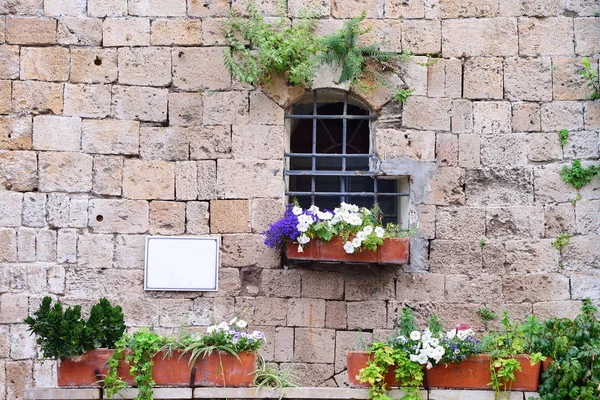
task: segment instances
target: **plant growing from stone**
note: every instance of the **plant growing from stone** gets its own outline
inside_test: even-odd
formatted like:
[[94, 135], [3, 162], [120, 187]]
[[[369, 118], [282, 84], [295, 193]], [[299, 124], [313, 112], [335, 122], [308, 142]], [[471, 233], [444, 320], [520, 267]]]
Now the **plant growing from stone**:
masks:
[[558, 134], [561, 146], [562, 147], [564, 147], [567, 143], [569, 135], [569, 131], [565, 129], [563, 129], [558, 132]]
[[586, 79], [588, 88], [590, 89], [591, 93], [589, 96], [589, 100], [596, 100], [600, 99], [600, 83], [598, 79], [598, 71], [592, 68], [589, 58], [585, 57], [582, 61], [583, 66], [583, 70], [580, 70], [579, 73], [581, 75]]
[[489, 326], [489, 323], [497, 319], [497, 315], [486, 306], [483, 306], [476, 310], [476, 312], [481, 319], [485, 329], [487, 330]]
[[551, 243], [556, 249], [562, 252], [562, 251], [569, 243], [571, 237], [572, 237], [570, 233], [569, 232], [565, 232], [560, 235], [553, 241]]
[[593, 177], [597, 176], [600, 172], [600, 166], [591, 165], [584, 169], [581, 165], [581, 161], [577, 159], [572, 161], [571, 167], [564, 165], [560, 172], [561, 179], [565, 182], [570, 184], [578, 190], [580, 189], [591, 181]]

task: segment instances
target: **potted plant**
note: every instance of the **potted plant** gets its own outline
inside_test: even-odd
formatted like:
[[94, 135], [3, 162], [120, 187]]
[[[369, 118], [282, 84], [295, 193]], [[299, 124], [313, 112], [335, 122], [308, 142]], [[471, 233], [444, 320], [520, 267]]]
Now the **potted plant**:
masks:
[[123, 334], [125, 328], [122, 311], [120, 306], [113, 307], [107, 299], [103, 298], [91, 308], [89, 319], [85, 320], [81, 316], [81, 306], [67, 307], [64, 311], [61, 302], [56, 302], [53, 306], [51, 297], [45, 296], [36, 312], [25, 319], [31, 333], [37, 336], [36, 343], [40, 345], [43, 357], [57, 359], [57, 377], [59, 386], [98, 386], [102, 375], [106, 374], [108, 367], [107, 362], [111, 357], [117, 341]]
[[366, 262], [371, 263], [392, 263], [399, 264], [408, 262], [408, 237], [413, 232], [401, 230], [399, 226], [390, 223], [384, 227], [381, 222], [381, 213], [377, 206], [370, 210], [366, 208], [344, 203], [332, 211], [322, 210], [315, 206], [305, 209], [293, 204], [288, 206], [283, 217], [271, 225], [270, 229], [264, 232], [266, 245], [272, 248], [281, 249], [286, 249], [288, 259], [331, 261]]
[[143, 328], [132, 334], [125, 334], [117, 344], [117, 348], [109, 362], [109, 368], [105, 382], [107, 398], [113, 398], [123, 388], [132, 384], [138, 387], [137, 400], [152, 400], [154, 385], [175, 386], [229, 386], [234, 387], [251, 386], [253, 382], [258, 350], [265, 341], [264, 333], [257, 331], [248, 333], [246, 321], [235, 318], [228, 323], [224, 322], [207, 327], [207, 334], [186, 334], [180, 337], [164, 337], [151, 330]]

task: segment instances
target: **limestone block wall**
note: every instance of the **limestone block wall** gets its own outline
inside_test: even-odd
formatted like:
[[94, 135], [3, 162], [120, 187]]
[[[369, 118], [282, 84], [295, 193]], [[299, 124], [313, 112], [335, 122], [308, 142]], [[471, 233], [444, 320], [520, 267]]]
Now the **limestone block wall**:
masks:
[[[533, 312], [543, 317], [575, 315], [582, 297], [600, 298], [600, 179], [595, 179], [579, 193], [560, 180], [559, 169], [576, 158], [597, 165], [599, 153], [600, 103], [587, 101], [586, 82], [577, 74], [584, 56], [597, 68], [600, 42], [599, 4], [592, 0], [289, 0], [287, 8], [293, 19], [304, 6], [320, 12], [319, 31], [330, 32], [365, 10], [372, 40], [387, 39], [388, 50], [414, 52], [417, 62], [406, 65], [405, 80], [416, 91], [405, 106], [390, 104], [378, 92], [365, 98], [381, 114], [375, 134], [383, 169], [392, 174], [413, 173], [412, 206], [419, 218], [420, 233], [411, 243], [411, 262], [408, 266], [283, 265], [279, 254], [263, 246], [261, 232], [281, 214], [284, 205], [283, 160], [284, 109], [303, 92], [276, 85], [265, 92], [232, 80], [221, 59], [225, 44], [219, 25], [230, 9], [244, 10], [241, 0], [0, 0], [0, 400], [22, 398], [25, 388], [54, 386], [54, 363], [35, 361], [36, 348], [22, 321], [47, 293], [67, 304], [90, 305], [103, 295], [123, 306], [130, 328], [153, 325], [164, 333], [175, 333], [182, 325], [194, 330], [237, 313], [267, 333], [266, 360], [292, 366], [303, 385], [345, 386], [345, 350], [357, 348], [357, 341], [388, 335], [400, 308], [409, 304], [421, 319], [435, 313], [450, 324], [465, 322], [478, 326], [474, 311], [484, 303], [496, 310], [508, 309], [518, 318]], [[207, 235], [221, 235], [220, 290], [216, 293], [143, 292], [144, 236], [148, 235]], [[575, 235], [561, 253], [550, 243], [565, 230]], [[260, 10], [275, 16], [276, 0], [261, 0]], [[556, 133], [563, 128], [571, 131], [568, 143], [561, 148]]]

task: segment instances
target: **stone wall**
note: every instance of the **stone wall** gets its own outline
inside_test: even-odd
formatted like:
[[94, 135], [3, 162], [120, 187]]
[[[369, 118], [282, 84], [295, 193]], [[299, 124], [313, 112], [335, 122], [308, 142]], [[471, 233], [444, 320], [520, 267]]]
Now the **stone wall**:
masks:
[[[302, 92], [276, 85], [263, 91], [233, 81], [222, 63], [224, 40], [218, 28], [228, 10], [244, 8], [240, 0], [0, 0], [0, 399], [20, 399], [27, 387], [52, 387], [55, 383], [53, 363], [35, 361], [35, 343], [22, 322], [45, 295], [87, 307], [103, 295], [123, 306], [130, 329], [150, 324], [169, 334], [184, 325], [197, 329], [238, 313], [268, 335], [264, 358], [285, 366], [291, 362], [303, 385], [345, 386], [345, 351], [389, 332], [400, 309], [409, 304], [422, 319], [434, 312], [451, 325], [462, 321], [478, 326], [474, 311], [484, 303], [496, 310], [509, 309], [516, 318], [533, 312], [543, 317], [575, 315], [582, 297], [600, 298], [600, 178], [583, 188], [579, 202], [575, 190], [560, 180], [559, 168], [577, 157], [586, 165], [599, 161], [600, 103], [587, 101], [586, 82], [577, 74], [583, 57], [592, 56], [595, 69], [600, 46], [599, 5], [591, 0], [375, 0], [289, 1], [288, 10], [294, 17], [302, 7], [313, 6], [321, 15], [319, 30], [327, 33], [366, 9], [371, 40], [387, 39], [387, 49], [413, 51], [417, 62], [406, 65], [404, 79], [415, 91], [405, 107], [386, 103], [390, 94], [378, 92], [365, 97], [381, 116], [375, 133], [383, 169], [390, 174], [413, 174], [412, 206], [418, 215], [421, 232], [411, 243], [411, 264], [404, 267], [340, 265], [284, 266], [278, 253], [263, 247], [261, 233], [283, 211], [283, 165], [284, 109]], [[220, 235], [222, 241], [219, 293], [143, 292], [144, 239], [146, 235]], [[565, 230], [575, 235], [561, 254], [550, 243]], [[276, 0], [262, 0], [260, 9], [274, 16]], [[561, 148], [556, 131], [570, 130], [568, 145]]]

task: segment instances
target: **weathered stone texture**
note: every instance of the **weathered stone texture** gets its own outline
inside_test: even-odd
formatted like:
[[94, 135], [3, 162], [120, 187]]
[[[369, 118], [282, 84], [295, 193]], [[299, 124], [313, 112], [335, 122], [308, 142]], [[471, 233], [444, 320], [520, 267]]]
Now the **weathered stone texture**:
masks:
[[74, 83], [110, 83], [117, 81], [118, 67], [117, 60], [118, 54], [116, 49], [103, 49], [73, 48], [71, 51], [71, 63], [70, 80]]
[[503, 301], [502, 288], [502, 281], [500, 276], [494, 275], [481, 274], [476, 276], [460, 275], [446, 275], [445, 296], [447, 301], [453, 303], [461, 302], [478, 303], [488, 303], [492, 301]]
[[92, 157], [85, 154], [70, 152], [47, 152], [39, 154], [39, 190], [46, 192], [60, 191], [69, 192], [89, 192], [92, 188]]
[[382, 129], [377, 132], [377, 153], [380, 159], [384, 160], [391, 159], [411, 159], [425, 161], [432, 161], [435, 159], [436, 137], [435, 132], [431, 131], [387, 129]]
[[540, 111], [540, 106], [535, 103], [518, 103], [512, 105], [512, 126], [513, 132], [535, 132], [540, 131], [541, 122]]
[[153, 201], [150, 203], [149, 224], [149, 233], [156, 235], [182, 235], [185, 231], [186, 209], [185, 203], [181, 202]]
[[176, 0], [165, 3], [160, 0], [130, 0], [128, 4], [128, 11], [130, 15], [153, 16], [183, 16], [186, 12], [186, 0]]
[[[583, 68], [581, 64], [582, 59], [574, 58], [553, 58], [553, 91], [555, 100], [583, 100], [589, 98], [590, 94], [590, 90], [586, 85], [586, 80], [579, 72]], [[590, 59], [591, 69], [598, 70], [598, 59]]]
[[485, 209], [463, 207], [457, 208], [443, 208], [439, 207], [436, 218], [436, 238], [440, 239], [459, 240], [478, 240], [485, 236], [486, 232], [485, 215]]
[[551, 161], [560, 160], [562, 156], [562, 149], [558, 140], [557, 139], [558, 135], [557, 132], [539, 132], [531, 135], [527, 143], [528, 147], [528, 159], [535, 162], [544, 161]]
[[113, 195], [117, 196], [121, 194], [121, 190], [123, 171], [123, 158], [116, 156], [94, 156], [93, 175], [93, 185], [92, 192], [98, 194]]
[[203, 97], [203, 125], [212, 125], [233, 124], [242, 125], [249, 124], [248, 93], [244, 91], [233, 91], [229, 92], [219, 92], [209, 93]]
[[250, 205], [248, 200], [212, 200], [210, 203], [211, 219], [211, 233], [235, 233], [250, 232]]
[[81, 146], [81, 118], [75, 117], [49, 116], [36, 116], [33, 121], [33, 149], [40, 150], [73, 151], [79, 151]]
[[275, 250], [269, 249], [264, 247], [264, 236], [255, 234], [227, 234], [222, 236], [222, 242], [221, 253], [223, 266], [232, 267], [240, 267], [257, 266], [263, 268], [277, 268], [280, 264], [279, 255]]
[[19, 77], [19, 70], [20, 66], [19, 59], [19, 46], [0, 45], [0, 79], [15, 79]]
[[586, 298], [596, 299], [600, 298], [600, 274], [596, 271], [591, 271], [587, 272], [578, 272], [571, 275], [572, 298], [580, 300]]
[[84, 18], [80, 16], [68, 16], [63, 18], [58, 22], [57, 33], [57, 42], [62, 45], [96, 46], [99, 46], [102, 42], [103, 31], [102, 26], [102, 20], [95, 18]]
[[405, 20], [402, 26], [402, 45], [403, 49], [419, 55], [436, 54], [441, 52], [441, 21], [417, 20]]
[[505, 97], [510, 100], [537, 101], [544, 101], [552, 100], [552, 75], [551, 60], [548, 56], [538, 58], [520, 58], [506, 59], [504, 67], [504, 81]]
[[255, 125], [234, 125], [232, 128], [231, 138], [232, 144], [232, 155], [234, 158], [247, 159], [278, 159], [282, 158], [283, 138], [281, 127], [277, 126]]
[[302, 298], [298, 299], [291, 299], [288, 303], [288, 307], [287, 326], [302, 327], [323, 328], [325, 325], [325, 310], [326, 302], [322, 299], [307, 299]]
[[509, 240], [505, 242], [506, 250], [506, 261], [505, 265], [508, 273], [516, 273], [520, 274], [529, 273], [539, 273], [556, 272], [558, 268], [559, 254], [558, 250], [553, 247], [550, 240], [531, 241]]
[[[265, 197], [277, 197], [281, 195], [282, 186], [283, 182], [281, 178], [283, 164], [279, 161], [257, 161], [235, 160], [224, 160], [220, 159], [217, 163], [217, 185], [219, 196], [223, 198], [242, 198]], [[254, 185], [247, 185], [248, 182], [254, 182]]]
[[531, 169], [527, 168], [510, 168], [506, 169], [484, 169], [468, 170], [465, 177], [467, 205], [485, 205], [490, 206], [513, 205], [517, 204], [526, 205], [533, 203], [533, 178]]
[[449, 99], [421, 97], [417, 96], [410, 96], [403, 110], [403, 126], [407, 128], [424, 129], [450, 131], [450, 119], [451, 103]]
[[103, 44], [108, 47], [117, 46], [148, 46], [150, 43], [150, 23], [149, 19], [143, 18], [105, 18], [103, 25]]
[[205, 234], [209, 233], [209, 206], [208, 202], [192, 201], [194, 202], [187, 202], [186, 209], [187, 222], [186, 227], [186, 232], [189, 234]]
[[512, 275], [507, 275], [502, 278], [503, 282], [504, 301], [517, 303], [539, 301], [567, 300], [570, 298], [569, 287], [569, 278], [559, 274], [552, 273], [550, 274]]
[[202, 114], [203, 110], [202, 103], [202, 95], [198, 93], [175, 93], [171, 92], [168, 97], [169, 119], [169, 124], [173, 126], [187, 126], [202, 125]]
[[120, 233], [143, 233], [147, 231], [148, 227], [148, 223], [149, 207], [147, 201], [134, 200], [90, 199], [89, 204], [89, 221], [90, 227], [94, 232], [103, 233], [109, 233], [113, 232]]
[[427, 273], [429, 274], [401, 274], [398, 278], [396, 286], [396, 300], [407, 302], [440, 301], [444, 301], [444, 296], [445, 278], [443, 274]]
[[23, 80], [64, 81], [68, 79], [69, 75], [69, 50], [62, 47], [21, 47], [20, 70], [20, 78]]
[[599, 152], [599, 146], [598, 131], [581, 131], [579, 132], [570, 132], [567, 143], [563, 148], [563, 155], [565, 159], [591, 159], [598, 158]]
[[433, 177], [430, 182], [430, 186], [428, 192], [426, 192], [426, 202], [429, 204], [444, 205], [459, 205], [465, 203], [465, 194], [464, 190], [465, 176], [465, 172], [462, 168], [448, 167], [443, 167], [438, 169], [437, 173]]
[[141, 121], [158, 122], [167, 120], [168, 91], [165, 89], [128, 86], [113, 86], [112, 93], [111, 114], [118, 119], [139, 120]]
[[[463, 53], [471, 57], [478, 56], [512, 56], [517, 55], [518, 47], [517, 20], [513, 18], [496, 18], [492, 19], [484, 18], [479, 19], [451, 19], [442, 21], [442, 53], [444, 57], [461, 57]], [[501, 37], [504, 40], [497, 40]]]
[[503, 99], [503, 62], [502, 58], [490, 57], [481, 58], [471, 58], [467, 60], [464, 66], [464, 97], [472, 99]]
[[59, 83], [44, 82], [38, 81], [13, 81], [13, 93], [12, 104], [13, 110], [20, 112], [45, 113], [51, 113], [58, 114], [62, 113], [63, 107], [63, 85]]
[[[217, 47], [209, 47], [205, 48], [176, 48], [172, 50], [173, 78], [173, 85], [178, 88], [183, 90], [194, 91], [206, 89], [214, 90], [227, 89], [231, 86], [231, 78], [228, 69], [224, 66], [222, 53], [225, 48]], [[211, 95], [217, 95], [220, 93], [214, 93]]]
[[132, 199], [160, 199], [167, 200], [174, 199], [174, 164], [163, 161], [153, 161], [131, 160], [125, 160], [123, 171], [123, 196]]
[[575, 210], [576, 210], [576, 217], [577, 233], [583, 234], [600, 235], [600, 200], [582, 201], [577, 202]]
[[511, 133], [511, 106], [510, 102], [490, 101], [488, 102], [474, 102], [473, 108], [474, 128], [474, 133], [481, 134], [494, 134]]
[[154, 127], [146, 128], [144, 127], [140, 129], [140, 157], [147, 160], [181, 161], [189, 159], [189, 145], [191, 133], [190, 129], [176, 127], [170, 128]]
[[131, 85], [154, 86], [167, 86], [171, 81], [171, 52], [168, 48], [150, 47], [141, 47], [137, 48], [125, 47], [119, 49], [118, 60], [119, 58], [119, 83]]
[[54, 44], [56, 41], [56, 31], [57, 23], [55, 19], [38, 17], [32, 17], [16, 16], [11, 15], [6, 18], [6, 40], [9, 44], [32, 45], [41, 45]]
[[130, 155], [137, 154], [139, 150], [139, 122], [135, 121], [113, 120], [85, 120], [82, 125], [81, 143], [83, 151], [88, 153], [107, 154], [121, 154]]
[[0, 187], [4, 189], [16, 191], [28, 191], [35, 190], [38, 186], [38, 169], [37, 158], [35, 152], [23, 151], [4, 151], [0, 150]]
[[231, 127], [228, 125], [214, 125], [195, 128], [190, 131], [190, 158], [194, 160], [217, 159], [230, 158], [232, 150], [232, 138]]
[[484, 136], [481, 140], [481, 165], [485, 167], [501, 167], [508, 165], [515, 167], [527, 165], [527, 147], [523, 145], [527, 142], [527, 136], [524, 134], [507, 133], [509, 134], [494, 136]]
[[597, 244], [600, 239], [600, 236], [596, 235], [591, 235], [587, 236], [576, 236], [571, 238], [568, 245], [564, 248], [562, 253], [565, 266], [567, 269], [583, 271], [593, 268], [597, 268], [598, 264], [600, 261], [600, 248]]
[[543, 56], [547, 55], [556, 56], [568, 56], [574, 54], [573, 31], [573, 21], [571, 18], [559, 17], [553, 17], [549, 18], [521, 18], [519, 21], [519, 54], [525, 56]]
[[102, 118], [106, 117], [110, 114], [111, 102], [111, 89], [109, 85], [77, 85], [65, 84], [65, 91], [64, 114], [67, 115], [94, 118]]
[[347, 317], [348, 329], [380, 329], [385, 328], [387, 324], [385, 319], [381, 316], [386, 315], [386, 301], [362, 301], [360, 302], [347, 302]]
[[171, 19], [157, 19], [152, 21], [151, 32], [151, 44], [154, 45], [164, 46], [179, 45], [200, 45], [202, 42], [202, 21], [198, 20], [187, 20], [183, 19], [179, 20]]
[[435, 240], [431, 242], [430, 265], [430, 271], [436, 273], [450, 273], [469, 274], [478, 273], [481, 269], [482, 262], [481, 257], [481, 248], [478, 242], [457, 241], [439, 240]]

